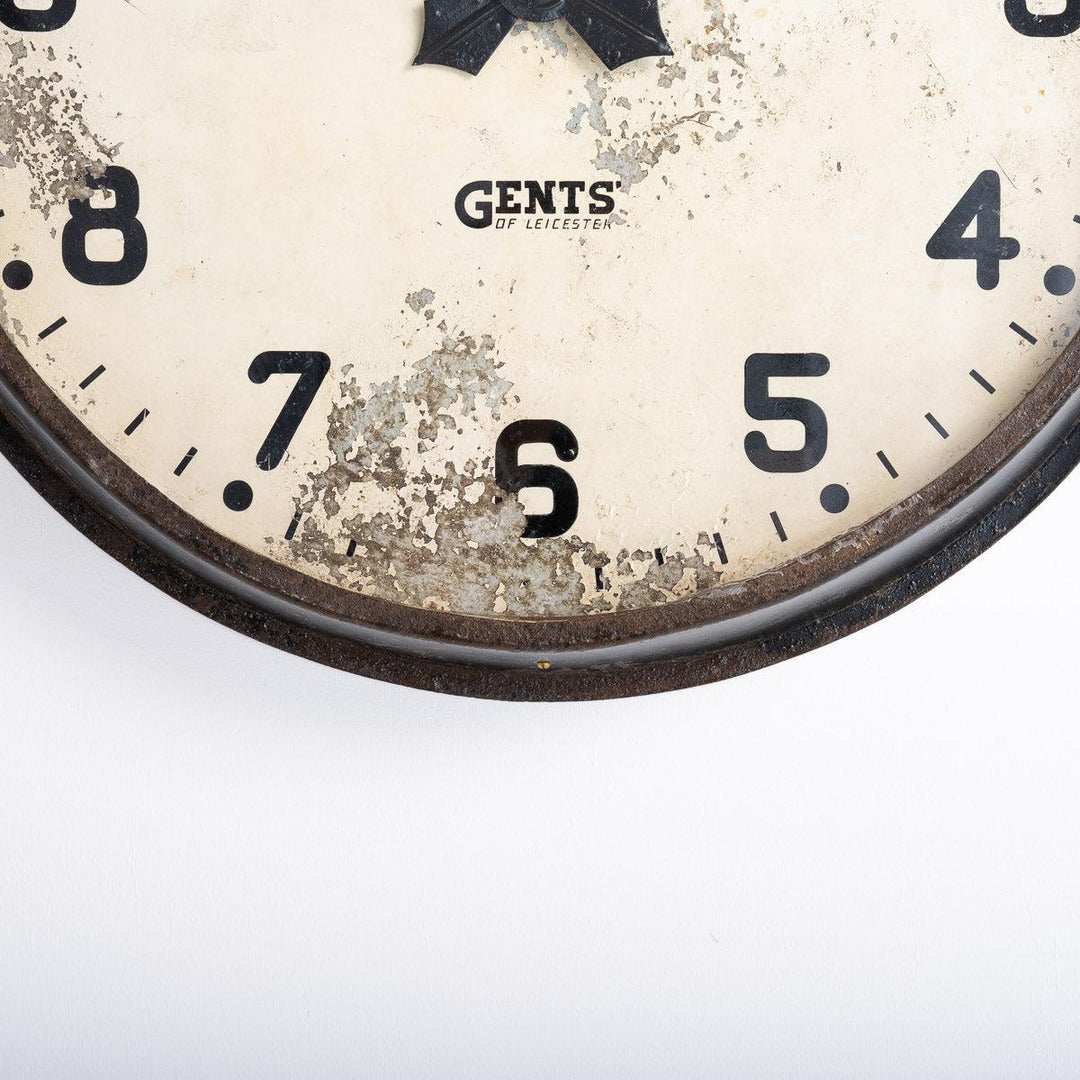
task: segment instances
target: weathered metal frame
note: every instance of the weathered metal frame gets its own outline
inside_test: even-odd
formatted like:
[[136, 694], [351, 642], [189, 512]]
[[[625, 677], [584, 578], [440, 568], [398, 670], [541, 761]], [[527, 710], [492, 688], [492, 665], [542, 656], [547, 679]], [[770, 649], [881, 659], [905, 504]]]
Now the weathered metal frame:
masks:
[[734, 676], [823, 645], [898, 609], [960, 568], [1025, 516], [1080, 461], [1080, 338], [1075, 339], [1019, 406], [976, 448], [942, 476], [890, 511], [816, 551], [765, 575], [702, 595], [644, 610], [552, 620], [469, 617], [404, 607], [317, 581], [225, 540], [176, 507], [96, 440], [39, 378], [9, 338], [0, 333], [0, 450], [50, 503], [93, 542], [170, 595], [233, 629], [297, 655], [374, 678], [441, 692], [513, 700], [597, 699], [671, 690]]

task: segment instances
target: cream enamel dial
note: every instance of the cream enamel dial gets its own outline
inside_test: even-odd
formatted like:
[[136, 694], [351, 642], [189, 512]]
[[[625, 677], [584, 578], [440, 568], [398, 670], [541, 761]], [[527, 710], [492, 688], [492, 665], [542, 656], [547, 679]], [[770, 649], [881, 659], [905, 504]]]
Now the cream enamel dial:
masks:
[[[258, 559], [243, 575], [318, 608], [299, 586], [272, 584], [274, 566], [296, 581], [447, 618], [533, 624], [686, 608], [813, 563], [799, 589], [829, 579], [831, 556], [875, 546], [889, 519], [975, 455], [1067, 357], [1080, 320], [1080, 165], [1073, 146], [1080, 99], [1080, 2], [863, 4], [854, 0], [659, 0], [653, 54], [616, 62], [570, 25], [624, 25], [650, 2], [478, 6], [500, 35], [475, 76], [447, 65], [445, 48], [469, 48], [468, 26], [428, 63], [437, 3], [409, 0], [364, 5], [338, 0], [23, 1], [2, 0], [0, 121], [0, 322], [19, 360], [59, 403], [85, 445], [99, 446], [194, 528]], [[531, 638], [522, 663], [551, 666], [542, 643]], [[617, 629], [566, 644], [617, 640]]]

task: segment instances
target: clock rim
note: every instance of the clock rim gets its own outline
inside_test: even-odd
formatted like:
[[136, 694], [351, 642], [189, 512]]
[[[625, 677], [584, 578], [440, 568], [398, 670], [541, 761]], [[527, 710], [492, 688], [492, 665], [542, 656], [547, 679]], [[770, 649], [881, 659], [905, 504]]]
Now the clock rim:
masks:
[[[895, 611], [968, 563], [1031, 511], [1080, 460], [1080, 333], [1074, 338], [1038, 382], [981, 443], [927, 486], [870, 521], [778, 568], [709, 592], [645, 609], [558, 618], [483, 617], [412, 608], [322, 582], [230, 541], [187, 514], [131, 469], [89, 431], [41, 379], [6, 333], [0, 328], [0, 450], [47, 501], [99, 547], [178, 600], [253, 638], [322, 663], [390, 682], [469, 696], [527, 700], [583, 700], [659, 692], [728, 678], [823, 645]], [[978, 513], [920, 546], [908, 564], [870, 582], [859, 580], [859, 568], [930, 533], [1037, 443], [1055, 419], [1066, 426]], [[730, 640], [701, 647], [700, 632], [749, 620], [757, 614], [767, 621]], [[780, 614], [771, 626], [767, 617], [831, 584], [835, 595], [795, 619]], [[674, 643], [670, 653], [648, 648], [668, 638]], [[328, 629], [324, 615], [339, 621]]]

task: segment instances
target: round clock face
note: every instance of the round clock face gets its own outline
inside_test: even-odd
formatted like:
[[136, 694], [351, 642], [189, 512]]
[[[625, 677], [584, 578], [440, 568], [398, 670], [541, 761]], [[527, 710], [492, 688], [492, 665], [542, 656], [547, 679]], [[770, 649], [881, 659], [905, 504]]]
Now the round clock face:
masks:
[[373, 675], [455, 691], [529, 697], [595, 696], [676, 686], [736, 673], [829, 639], [916, 595], [1007, 527], [1071, 465], [1080, 306], [1080, 167], [1073, 142], [1080, 97], [1080, 0], [869, 6], [855, 0], [488, 0], [285, 2], [0, 0], [0, 183], [5, 451], [88, 534], [168, 590], [232, 625], [296, 651]]

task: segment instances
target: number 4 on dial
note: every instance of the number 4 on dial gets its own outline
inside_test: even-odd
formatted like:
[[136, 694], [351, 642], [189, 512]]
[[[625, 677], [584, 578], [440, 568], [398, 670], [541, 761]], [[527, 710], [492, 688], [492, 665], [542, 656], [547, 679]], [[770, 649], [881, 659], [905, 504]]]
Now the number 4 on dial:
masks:
[[[1000, 282], [1000, 261], [1015, 259], [1022, 249], [1017, 239], [1001, 236], [1001, 179], [997, 171], [987, 170], [979, 176], [928, 242], [926, 252], [930, 258], [938, 260], [972, 260], [976, 262], [976, 276], [979, 286], [985, 290], [993, 290]], [[965, 235], [974, 223], [976, 236]]]

